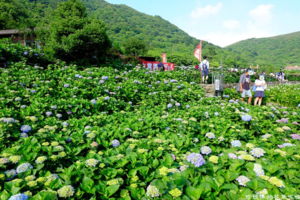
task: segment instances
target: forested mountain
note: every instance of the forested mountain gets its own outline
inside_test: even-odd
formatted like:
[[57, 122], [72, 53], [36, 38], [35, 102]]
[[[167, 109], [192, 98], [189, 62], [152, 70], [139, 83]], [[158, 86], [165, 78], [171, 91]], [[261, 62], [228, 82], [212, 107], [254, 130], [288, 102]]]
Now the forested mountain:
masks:
[[256, 39], [250, 39], [238, 42], [229, 46], [224, 48], [232, 52], [240, 54], [243, 57], [248, 58], [249, 62], [255, 65], [257, 64], [264, 65], [270, 65], [279, 68], [279, 67], [283, 68], [286, 66], [296, 66], [294, 65], [300, 66], [300, 32], [294, 32], [296, 33], [287, 34], [273, 37]]
[[[200, 41], [192, 37], [174, 25], [158, 16], [151, 16], [137, 11], [125, 5], [120, 5], [110, 4], [103, 0], [80, 0], [85, 4], [89, 16], [99, 19], [105, 22], [107, 26], [109, 36], [115, 47], [121, 47], [126, 40], [132, 37], [145, 41], [149, 49], [148, 55], [160, 57], [161, 53], [167, 53], [168, 61], [179, 63], [183, 60], [186, 61], [181, 64], [194, 64], [198, 62], [193, 56], [193, 52]], [[59, 3], [66, 0], [1, 0], [0, 5], [0, 11], [4, 11], [8, 9], [3, 4], [9, 4], [11, 9], [18, 13], [18, 18], [9, 14], [15, 12], [6, 12], [6, 18], [9, 17], [11, 22], [1, 25], [1, 29], [30, 27], [43, 26], [47, 26], [53, 19], [52, 13]], [[202, 55], [208, 56], [212, 66], [219, 66], [221, 58], [226, 66], [245, 66], [249, 63], [239, 55], [228, 51], [210, 43], [202, 42], [203, 51]], [[4, 18], [5, 14], [0, 14], [0, 21]]]

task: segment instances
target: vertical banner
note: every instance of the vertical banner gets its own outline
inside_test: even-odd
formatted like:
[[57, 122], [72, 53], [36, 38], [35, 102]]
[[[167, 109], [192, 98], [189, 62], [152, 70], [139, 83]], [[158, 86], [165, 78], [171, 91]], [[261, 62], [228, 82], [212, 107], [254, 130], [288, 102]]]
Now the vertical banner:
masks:
[[198, 46], [197, 46], [194, 52], [194, 56], [201, 62], [201, 49], [202, 51], [201, 47], [202, 48], [201, 44], [201, 40]]
[[167, 63], [167, 60], [166, 55], [167, 54], [163, 53], [162, 54], [163, 63]]

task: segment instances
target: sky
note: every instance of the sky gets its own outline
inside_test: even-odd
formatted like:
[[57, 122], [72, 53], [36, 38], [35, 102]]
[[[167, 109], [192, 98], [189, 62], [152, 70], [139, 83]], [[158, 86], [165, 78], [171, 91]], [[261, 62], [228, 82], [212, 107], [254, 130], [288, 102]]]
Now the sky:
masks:
[[105, 0], [113, 4], [124, 4], [140, 12], [153, 16], [158, 15], [175, 25], [190, 35], [198, 39], [207, 41], [219, 46], [224, 47], [239, 41], [251, 38], [257, 38], [268, 37], [290, 33], [300, 31], [300, 27], [299, 23], [300, 19], [300, 0], [146, 0]]

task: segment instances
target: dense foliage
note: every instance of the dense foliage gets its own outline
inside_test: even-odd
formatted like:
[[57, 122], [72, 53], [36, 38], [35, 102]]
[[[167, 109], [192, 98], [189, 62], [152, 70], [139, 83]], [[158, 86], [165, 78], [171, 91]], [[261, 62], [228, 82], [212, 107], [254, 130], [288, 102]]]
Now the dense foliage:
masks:
[[300, 52], [299, 45], [300, 47], [300, 32], [296, 32], [290, 34], [282, 35], [274, 37], [257, 39], [252, 39], [241, 41], [225, 48], [232, 52], [237, 53], [249, 60], [250, 63], [255, 66], [258, 64], [261, 66], [268, 66], [273, 69], [283, 68], [287, 66], [295, 66], [300, 65], [300, 60], [299, 56]]
[[107, 199], [111, 198], [134, 199], [182, 199], [186, 200], [209, 199], [229, 199], [250, 198], [254, 195], [291, 195], [295, 199], [300, 192], [299, 159], [300, 137], [299, 133], [300, 111], [297, 107], [286, 108], [280, 107], [253, 107], [233, 100], [213, 98], [202, 98], [204, 93], [200, 86], [190, 81], [183, 71], [151, 72], [139, 67], [118, 66], [97, 68], [92, 67], [81, 71], [74, 65], [65, 67], [64, 63], [49, 65], [48, 69], [28, 66], [22, 63], [15, 63], [8, 69], [0, 69], [0, 127], [0, 185], [1, 189], [0, 198], [4, 200], [26, 199], [28, 196], [35, 200], [48, 199]]

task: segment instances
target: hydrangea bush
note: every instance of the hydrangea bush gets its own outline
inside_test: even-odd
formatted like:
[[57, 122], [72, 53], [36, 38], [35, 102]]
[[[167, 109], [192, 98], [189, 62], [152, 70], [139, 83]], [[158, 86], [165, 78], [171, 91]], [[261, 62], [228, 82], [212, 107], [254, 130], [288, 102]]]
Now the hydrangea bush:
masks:
[[204, 98], [204, 90], [180, 70], [169, 72], [153, 72], [140, 67], [114, 66], [91, 67], [80, 71], [76, 65], [65, 66], [60, 64], [50, 65], [43, 69], [17, 63], [6, 69], [0, 69], [0, 175], [1, 199], [145, 199], [234, 199], [238, 197], [242, 199], [257, 194], [280, 195], [291, 195], [300, 194], [299, 156], [300, 140], [300, 107], [266, 106], [254, 107], [235, 100], [229, 102], [229, 98]]

